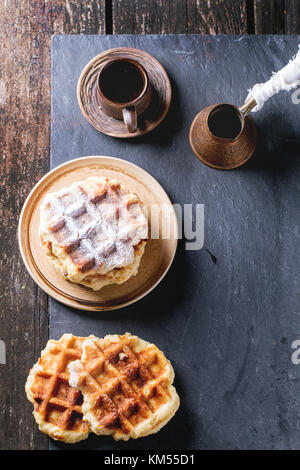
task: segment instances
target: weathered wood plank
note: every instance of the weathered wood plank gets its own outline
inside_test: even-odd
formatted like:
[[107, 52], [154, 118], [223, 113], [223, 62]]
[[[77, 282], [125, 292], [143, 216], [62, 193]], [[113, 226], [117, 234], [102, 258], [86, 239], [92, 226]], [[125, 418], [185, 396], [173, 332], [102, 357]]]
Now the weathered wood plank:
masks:
[[274, 1], [270, 0], [254, 0], [254, 7], [255, 29], [256, 34], [285, 34], [285, 17], [286, 13], [285, 4], [290, 3], [283, 0], [278, 0]]
[[178, 34], [187, 32], [187, 11], [186, 2], [179, 0], [154, 0], [142, 1], [122, 0], [114, 0], [112, 6], [112, 20], [113, 28], [112, 32], [118, 34], [149, 34], [176, 33]]
[[[16, 449], [33, 447], [45, 448], [47, 441], [36, 429], [31, 416], [31, 408], [28, 404], [24, 392], [25, 376], [47, 338], [48, 323], [46, 295], [39, 291], [28, 275], [18, 253], [16, 233], [18, 218], [24, 199], [32, 186], [48, 169], [50, 94], [49, 79], [50, 57], [45, 51], [45, 42], [40, 35], [42, 26], [47, 24], [46, 13], [39, 5], [16, 1], [0, 3], [0, 47], [1, 77], [0, 150], [1, 158], [0, 173], [1, 197], [0, 201], [1, 229], [0, 289], [1, 293], [0, 303], [1, 339], [5, 341], [7, 350], [7, 365], [0, 365], [0, 395], [3, 404], [0, 411], [0, 438], [1, 448]], [[38, 15], [39, 21], [32, 22], [31, 15]]]
[[300, 34], [300, 0], [289, 0], [285, 2], [285, 30], [286, 34]]
[[60, 0], [54, 0], [50, 2], [52, 30], [53, 34], [59, 33], [70, 34], [98, 34], [105, 33], [105, 0], [80, 1], [76, 0], [67, 0], [63, 2]]
[[0, 449], [31, 449], [47, 448], [48, 440], [38, 429], [31, 415], [32, 407], [25, 397], [24, 386], [28, 371], [38, 357], [48, 338], [48, 305], [47, 296], [39, 290], [27, 273], [21, 260], [17, 246], [17, 226], [19, 214], [25, 198], [32, 187], [49, 168], [50, 110], [50, 46], [52, 33], [95, 33], [104, 32], [104, 0], [85, 2], [67, 1], [62, 3], [58, 0], [45, 2], [26, 0], [7, 0], [0, 3], [0, 144], [0, 215], [1, 219], [0, 236], [0, 339], [5, 342], [7, 350], [7, 365], [0, 364]]
[[247, 32], [247, 1], [242, 1], [228, 0], [224, 1], [218, 0], [209, 1], [197, 0], [187, 0], [187, 2], [167, 0], [150, 0], [146, 2], [133, 2], [130, 0], [115, 0], [112, 5], [113, 29], [113, 33], [138, 33], [142, 34], [153, 33], [225, 33], [238, 34]]
[[248, 32], [247, 9], [247, 1], [245, 0], [240, 1], [230, 0], [215, 0], [211, 1], [193, 0], [187, 0], [187, 13], [188, 23], [187, 27], [188, 33], [217, 34], [244, 34]]

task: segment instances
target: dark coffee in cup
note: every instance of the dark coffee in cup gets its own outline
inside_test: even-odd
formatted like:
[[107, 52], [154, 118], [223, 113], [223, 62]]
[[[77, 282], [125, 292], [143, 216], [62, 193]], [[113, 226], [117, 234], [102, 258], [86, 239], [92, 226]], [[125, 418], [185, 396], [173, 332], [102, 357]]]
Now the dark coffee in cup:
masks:
[[109, 60], [99, 72], [98, 83], [99, 102], [103, 111], [108, 115], [116, 119], [123, 120], [127, 128], [129, 133], [135, 133], [137, 129], [137, 117], [146, 110], [149, 105], [151, 98], [151, 87], [147, 73], [143, 66], [138, 61], [121, 57]]
[[230, 105], [223, 104], [223, 105], [215, 108], [210, 114], [208, 118], [208, 126], [210, 131], [214, 136], [227, 139], [236, 139], [240, 133], [243, 127], [243, 117], [238, 109]]
[[128, 103], [137, 98], [141, 93], [144, 87], [144, 80], [139, 68], [134, 64], [126, 60], [120, 60], [108, 64], [103, 70], [101, 86], [103, 94], [111, 101], [121, 103]]

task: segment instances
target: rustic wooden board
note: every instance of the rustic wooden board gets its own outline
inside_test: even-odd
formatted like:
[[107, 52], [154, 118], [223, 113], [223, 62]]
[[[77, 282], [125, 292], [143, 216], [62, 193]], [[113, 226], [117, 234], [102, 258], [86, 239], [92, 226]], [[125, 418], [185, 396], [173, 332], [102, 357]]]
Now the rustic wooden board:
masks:
[[282, 0], [273, 1], [267, 0], [254, 0], [253, 4], [254, 8], [254, 30], [256, 34], [272, 34], [299, 34], [300, 26], [300, 0], [290, 0], [286, 1]]
[[0, 143], [1, 164], [0, 169], [0, 211], [1, 217], [0, 232], [0, 339], [6, 342], [7, 356], [7, 365], [0, 364], [0, 449], [44, 449], [48, 447], [48, 439], [38, 429], [32, 417], [32, 406], [28, 401], [24, 392], [25, 381], [29, 370], [37, 359], [48, 338], [48, 302], [47, 297], [30, 278], [21, 260], [17, 247], [17, 230], [18, 218], [24, 201], [32, 186], [49, 170], [50, 116], [50, 45], [52, 33], [100, 33], [104, 31], [104, 0], [92, 0], [87, 3], [74, 1], [64, 2], [57, 0], [50, 0], [46, 2], [27, 0], [11, 0], [0, 2]]
[[[0, 1], [0, 58], [1, 62], [0, 85], [0, 153], [3, 159], [0, 169], [1, 192], [0, 211], [3, 221], [0, 227], [1, 252], [0, 267], [0, 339], [6, 341], [8, 366], [0, 365], [0, 397], [3, 405], [0, 410], [0, 449], [13, 449], [46, 448], [48, 439], [39, 432], [32, 418], [30, 405], [27, 401], [23, 392], [24, 381], [29, 368], [37, 358], [48, 337], [48, 313], [47, 298], [30, 279], [16, 250], [16, 236], [17, 218], [24, 200], [32, 186], [49, 169], [50, 103], [50, 38], [53, 33], [77, 34], [123, 33], [230, 33], [279, 32], [275, 24], [282, 24], [282, 18], [285, 14], [285, 33], [300, 33], [300, 1], [296, 0], [281, 2], [275, 13], [278, 18], [271, 22], [263, 20], [264, 11], [274, 4], [274, 0], [256, 1], [256, 11], [254, 7], [254, 0], [210, 0], [167, 1], [157, 0], [92, 0], [88, 2], [52, 0], [45, 2], [26, 0]], [[17, 371], [17, 375], [7, 373], [7, 367]], [[20, 413], [14, 410], [22, 410], [24, 414], [20, 422]]]
[[206, 34], [208, 33], [239, 34], [253, 31], [248, 31], [248, 16], [251, 16], [251, 12], [247, 10], [248, 1], [222, 0], [207, 1], [197, 0], [188, 0], [184, 2], [181, 0], [150, 0], [142, 2], [132, 2], [132, 0], [116, 0], [112, 2], [112, 31], [114, 34], [133, 33], [137, 34], [164, 33], [199, 33]]
[[284, 8], [285, 16], [285, 33], [288, 34], [299, 34], [300, 28], [300, 0], [291, 0], [287, 2], [286, 1], [285, 10]]
[[279, 0], [271, 2], [267, 0], [254, 0], [255, 22], [255, 32], [258, 34], [264, 33], [269, 34], [267, 33], [285, 34], [285, 19], [286, 15], [285, 4], [290, 2], [286, 2], [283, 0]]
[[251, 14], [247, 7], [248, 2], [244, 0], [237, 2], [233, 0], [217, 0], [213, 2], [207, 2], [187, 0], [187, 15], [188, 33], [216, 34], [239, 34], [252, 32], [250, 28], [249, 19], [251, 18]]
[[[299, 371], [291, 362], [291, 343], [295, 339], [298, 324], [296, 287], [299, 277], [296, 210], [296, 193], [299, 189], [299, 107], [292, 104], [290, 94], [283, 93], [272, 100], [254, 117], [262, 137], [257, 154], [246, 166], [232, 172], [220, 172], [202, 165], [193, 154], [188, 144], [188, 130], [194, 115], [203, 107], [211, 103], [223, 101], [241, 105], [252, 83], [267, 79], [271, 72], [282, 67], [297, 50], [299, 37], [199, 36], [194, 35], [148, 36], [57, 36], [53, 38], [52, 61], [52, 118], [51, 163], [53, 167], [73, 157], [99, 153], [120, 157], [140, 165], [157, 178], [175, 203], [205, 203], [205, 245], [201, 251], [185, 251], [182, 241], [170, 272], [159, 287], [139, 302], [122, 310], [104, 314], [84, 313], [70, 309], [50, 300], [50, 336], [56, 338], [65, 332], [82, 335], [131, 332], [157, 344], [172, 362], [176, 372], [176, 385], [182, 400], [181, 408], [173, 420], [158, 435], [126, 443], [115, 443], [109, 438], [91, 438], [75, 447], [107, 449], [154, 449], [299, 448], [297, 424], [299, 417]], [[76, 83], [82, 68], [94, 55], [108, 48], [125, 45], [143, 49], [157, 57], [169, 73], [173, 88], [173, 102], [167, 119], [152, 133], [136, 140], [122, 141], [100, 134], [85, 121], [76, 102]], [[61, 444], [51, 441], [51, 448], [66, 448]], [[180, 434], [180, 442], [173, 439]]]

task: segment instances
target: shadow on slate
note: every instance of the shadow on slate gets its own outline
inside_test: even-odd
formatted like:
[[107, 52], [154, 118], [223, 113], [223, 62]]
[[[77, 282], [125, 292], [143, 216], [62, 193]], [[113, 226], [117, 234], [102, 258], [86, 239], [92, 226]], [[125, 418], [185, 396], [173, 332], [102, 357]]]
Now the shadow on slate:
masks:
[[[134, 145], [149, 143], [153, 144], [156, 143], [163, 147], [171, 144], [174, 134], [179, 130], [182, 125], [182, 114], [181, 109], [180, 96], [178, 88], [176, 83], [169, 73], [169, 77], [172, 89], [172, 99], [169, 110], [165, 118], [160, 125], [156, 127], [153, 131], [145, 135], [138, 137], [134, 139], [128, 139], [128, 143]], [[121, 140], [126, 141], [126, 138]]]
[[[230, 172], [216, 171], [201, 164], [193, 154], [188, 143], [188, 131], [194, 116], [205, 106], [219, 102], [242, 104], [250, 87], [255, 83], [267, 80], [273, 71], [280, 70], [297, 51], [299, 40], [298, 36], [157, 36], [148, 35], [92, 36], [53, 36], [52, 45], [52, 108], [51, 167], [83, 155], [109, 155], [123, 158], [139, 165], [155, 177], [163, 186], [174, 203], [205, 204], [205, 242], [201, 251], [185, 251], [185, 242], [181, 240], [173, 265], [162, 283], [144, 299], [121, 310], [102, 313], [89, 313], [70, 309], [54, 301], [50, 300], [50, 338], [58, 338], [65, 332], [81, 335], [131, 332], [157, 344], [172, 362], [176, 373], [175, 383], [181, 398], [180, 410], [167, 426], [156, 435], [130, 442], [114, 442], [111, 438], [91, 437], [78, 445], [68, 446], [51, 440], [50, 449], [95, 449], [299, 449], [300, 368], [291, 363], [291, 343], [300, 336], [298, 299], [296, 295], [299, 278], [298, 198], [300, 169], [299, 154], [300, 141], [299, 120], [300, 107], [292, 104], [291, 94], [283, 92], [268, 102], [260, 113], [253, 114], [259, 131], [259, 144], [255, 155], [246, 166]], [[150, 134], [135, 140], [119, 140], [100, 134], [85, 121], [77, 105], [76, 86], [81, 70], [92, 57], [104, 50], [119, 46], [128, 46], [140, 48], [154, 55], [166, 69], [171, 78], [173, 91], [172, 106], [164, 122]]]

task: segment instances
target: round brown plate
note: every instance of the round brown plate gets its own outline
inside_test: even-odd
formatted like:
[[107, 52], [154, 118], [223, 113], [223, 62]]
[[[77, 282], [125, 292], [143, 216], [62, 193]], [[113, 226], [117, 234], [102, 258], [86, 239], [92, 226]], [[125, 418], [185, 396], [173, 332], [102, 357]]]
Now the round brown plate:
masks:
[[[20, 217], [18, 234], [20, 251], [24, 262], [29, 273], [35, 282], [48, 294], [57, 300], [69, 306], [84, 310], [112, 310], [133, 303], [147, 294], [159, 283], [168, 270], [174, 258], [177, 246], [178, 230], [176, 215], [168, 196], [158, 182], [149, 174], [139, 167], [127, 161], [116, 158], [104, 156], [91, 156], [76, 159], [59, 166], [45, 175], [33, 189], [25, 201]], [[96, 174], [96, 173], [117, 179], [138, 195], [148, 208], [149, 218], [151, 217], [150, 206], [155, 203], [159, 209], [160, 217], [153, 217], [151, 221], [152, 233], [158, 233], [157, 237], [149, 238], [137, 275], [131, 278], [123, 284], [106, 286], [97, 292], [64, 279], [53, 267], [40, 244], [39, 235], [39, 211], [41, 202], [46, 193], [56, 191], [72, 183]], [[162, 237], [162, 228], [167, 221], [166, 217], [170, 217], [171, 234], [168, 240]]]
[[[167, 113], [171, 102], [171, 85], [167, 73], [160, 63], [151, 55], [141, 50], [132, 48], [120, 47], [107, 50], [94, 57], [86, 66], [83, 70], [79, 78], [77, 88], [77, 96], [80, 109], [87, 120], [94, 128], [103, 133], [115, 137], [123, 138], [136, 137], [145, 134], [152, 130], [163, 120]], [[152, 89], [152, 99], [149, 107], [138, 119], [138, 130], [134, 133], [129, 133], [123, 121], [110, 117], [103, 112], [98, 101], [98, 94], [96, 90], [99, 71], [104, 67], [108, 60], [119, 57], [124, 57], [136, 60], [144, 67], [147, 72]]]

